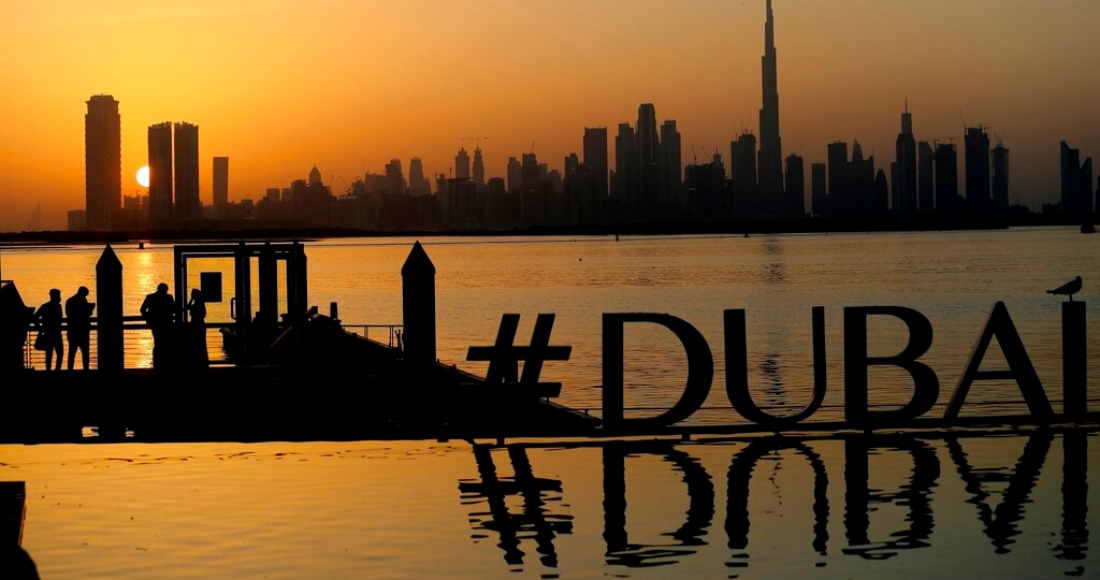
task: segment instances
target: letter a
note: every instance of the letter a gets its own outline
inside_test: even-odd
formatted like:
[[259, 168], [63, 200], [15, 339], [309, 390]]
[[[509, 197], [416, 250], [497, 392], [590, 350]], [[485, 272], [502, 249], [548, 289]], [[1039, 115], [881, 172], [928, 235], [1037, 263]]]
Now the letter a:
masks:
[[[1034, 417], [1043, 419], [1053, 417], [1053, 410], [1017, 331], [1004, 303], [997, 302], [992, 311], [980, 337], [974, 347], [965, 372], [961, 377], [945, 413], [944, 419], [956, 419], [973, 382], [977, 380], [998, 380], [1011, 379], [1016, 381], [1031, 413]], [[995, 335], [1009, 366], [1008, 371], [983, 371], [979, 370], [991, 340]]]

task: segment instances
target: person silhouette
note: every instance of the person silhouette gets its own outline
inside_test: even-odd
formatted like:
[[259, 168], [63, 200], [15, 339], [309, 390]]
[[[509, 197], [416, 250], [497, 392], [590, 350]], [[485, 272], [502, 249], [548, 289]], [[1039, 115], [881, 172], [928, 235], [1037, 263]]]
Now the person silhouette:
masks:
[[68, 323], [67, 335], [69, 347], [67, 370], [73, 370], [77, 350], [81, 350], [83, 369], [87, 371], [89, 364], [89, 353], [90, 317], [96, 305], [86, 300], [90, 290], [84, 286], [80, 286], [76, 294], [67, 299], [65, 303], [65, 313]]
[[45, 363], [47, 372], [51, 369], [53, 355], [56, 351], [57, 361], [55, 370], [61, 370], [63, 350], [61, 327], [63, 317], [62, 313], [61, 294], [59, 289], [49, 289], [49, 301], [41, 305], [35, 313], [33, 319], [40, 335], [36, 338], [35, 347], [45, 351]]
[[194, 288], [191, 293], [191, 298], [186, 307], [188, 315], [188, 325], [187, 332], [188, 348], [193, 351], [192, 361], [199, 367], [204, 368], [209, 366], [209, 361], [206, 343], [206, 331], [205, 322], [206, 312], [205, 301], [200, 289]]
[[163, 368], [168, 365], [173, 347], [171, 343], [174, 323], [176, 318], [175, 314], [175, 300], [168, 292], [168, 284], [160, 283], [154, 293], [147, 294], [140, 309], [140, 314], [146, 321], [152, 333], [154, 341], [153, 354], [153, 368]]

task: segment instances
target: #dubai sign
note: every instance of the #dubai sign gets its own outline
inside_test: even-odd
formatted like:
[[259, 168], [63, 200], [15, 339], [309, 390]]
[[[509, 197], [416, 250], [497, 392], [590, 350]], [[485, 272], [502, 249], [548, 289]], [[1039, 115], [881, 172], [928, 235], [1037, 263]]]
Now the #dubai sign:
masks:
[[[604, 313], [602, 327], [602, 418], [605, 429], [635, 430], [666, 427], [688, 419], [703, 405], [710, 393], [714, 377], [714, 360], [708, 340], [691, 324], [673, 315], [656, 313]], [[941, 394], [938, 372], [921, 360], [933, 343], [933, 327], [928, 318], [915, 309], [899, 306], [866, 306], [843, 308], [844, 426], [861, 428], [882, 425], [900, 426], [929, 415]], [[976, 342], [941, 420], [949, 424], [957, 419], [972, 386], [985, 380], [1014, 380], [1034, 421], [1043, 422], [1057, 417], [1005, 304], [997, 301], [977, 336]], [[627, 325], [655, 324], [672, 331], [682, 347], [687, 358], [687, 377], [677, 403], [653, 418], [624, 418], [624, 338]], [[733, 309], [723, 311], [726, 398], [734, 411], [748, 421], [766, 429], [790, 427], [811, 418], [820, 407], [827, 393], [824, 307], [812, 308], [814, 386], [809, 404], [794, 415], [777, 416], [755, 404], [749, 389], [745, 310]], [[467, 360], [490, 360], [487, 382], [516, 381], [518, 361], [525, 362], [520, 385], [536, 386], [545, 360], [569, 360], [570, 347], [548, 345], [554, 314], [540, 314], [530, 346], [513, 346], [519, 314], [505, 314], [494, 347], [471, 347]], [[1062, 316], [1063, 418], [1079, 418], [1086, 414], [1086, 313], [1085, 302], [1063, 302]], [[913, 385], [908, 402], [898, 408], [887, 410], [870, 409], [868, 369], [877, 366], [894, 366], [908, 373]], [[874, 317], [889, 317], [902, 321], [908, 330], [908, 344], [893, 356], [869, 356], [868, 321]], [[995, 338], [1009, 368], [1000, 370], [982, 370], [982, 364]]]

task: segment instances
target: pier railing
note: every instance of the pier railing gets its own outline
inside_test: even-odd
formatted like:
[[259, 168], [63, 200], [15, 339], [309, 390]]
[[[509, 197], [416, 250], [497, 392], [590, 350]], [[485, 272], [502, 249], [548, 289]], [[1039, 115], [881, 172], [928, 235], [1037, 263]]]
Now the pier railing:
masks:
[[[392, 348], [402, 349], [403, 345], [403, 325], [397, 324], [341, 324], [342, 328], [346, 331], [366, 339], [383, 343]], [[385, 340], [378, 340], [378, 335], [385, 335]]]
[[[139, 316], [125, 316], [123, 324], [124, 368], [152, 368], [153, 336], [145, 320]], [[345, 331], [386, 345], [401, 350], [403, 325], [398, 324], [341, 324]], [[211, 364], [228, 363], [223, 347], [223, 340], [220, 329], [234, 327], [234, 322], [211, 322], [205, 324], [205, 340]], [[26, 368], [45, 370], [45, 352], [32, 347], [40, 331], [33, 326], [28, 332], [24, 346], [24, 364]], [[89, 356], [89, 369], [97, 369], [98, 337], [95, 318], [93, 318], [88, 348]], [[67, 337], [67, 325], [63, 322], [62, 333], [63, 347], [61, 369], [67, 369], [70, 347]], [[74, 362], [74, 369], [83, 369], [81, 354], [77, 352]], [[55, 369], [58, 362], [54, 361]]]

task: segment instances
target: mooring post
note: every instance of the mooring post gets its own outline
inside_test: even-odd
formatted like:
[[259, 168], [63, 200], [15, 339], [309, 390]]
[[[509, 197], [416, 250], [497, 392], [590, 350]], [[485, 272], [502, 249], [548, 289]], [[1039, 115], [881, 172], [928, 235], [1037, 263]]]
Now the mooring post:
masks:
[[122, 265], [111, 246], [107, 245], [96, 265], [97, 337], [97, 365], [100, 370], [121, 371], [124, 367], [123, 328], [123, 288]]
[[422, 368], [430, 368], [436, 361], [435, 273], [435, 267], [418, 240], [410, 252], [401, 270], [403, 282], [402, 294], [403, 302], [403, 333], [404, 359], [412, 365]]
[[1063, 414], [1067, 417], [1081, 417], [1087, 413], [1087, 359], [1086, 336], [1086, 309], [1085, 302], [1074, 302], [1066, 301], [1062, 306], [1063, 380]]

